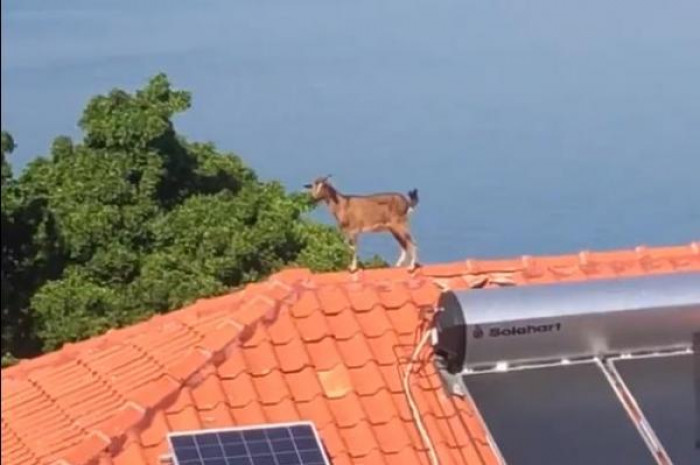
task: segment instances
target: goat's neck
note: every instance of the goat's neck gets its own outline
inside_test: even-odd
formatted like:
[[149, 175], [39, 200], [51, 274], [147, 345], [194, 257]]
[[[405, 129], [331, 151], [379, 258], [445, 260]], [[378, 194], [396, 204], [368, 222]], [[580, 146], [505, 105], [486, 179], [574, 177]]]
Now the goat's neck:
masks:
[[335, 189], [334, 196], [331, 196], [325, 199], [325, 203], [326, 203], [329, 209], [336, 219], [340, 219], [343, 215], [344, 208], [343, 207], [347, 200], [347, 198]]

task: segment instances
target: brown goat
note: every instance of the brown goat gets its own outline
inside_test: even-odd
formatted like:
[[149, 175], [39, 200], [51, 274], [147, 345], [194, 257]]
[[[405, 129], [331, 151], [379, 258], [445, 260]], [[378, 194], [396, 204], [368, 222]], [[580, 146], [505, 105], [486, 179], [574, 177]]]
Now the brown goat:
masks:
[[343, 195], [328, 182], [329, 176], [318, 178], [311, 183], [303, 186], [311, 191], [312, 198], [317, 202], [323, 201], [329, 208], [336, 220], [341, 231], [348, 242], [353, 254], [350, 270], [354, 272], [357, 268], [357, 252], [358, 234], [368, 232], [390, 232], [399, 244], [401, 248], [401, 254], [395, 266], [403, 266], [407, 258], [407, 253], [410, 253], [410, 264], [409, 269], [414, 270], [417, 264], [417, 248], [409, 230], [408, 215], [418, 203], [418, 194], [416, 189], [409, 191], [407, 196], [400, 193], [380, 193], [362, 196], [352, 195]]

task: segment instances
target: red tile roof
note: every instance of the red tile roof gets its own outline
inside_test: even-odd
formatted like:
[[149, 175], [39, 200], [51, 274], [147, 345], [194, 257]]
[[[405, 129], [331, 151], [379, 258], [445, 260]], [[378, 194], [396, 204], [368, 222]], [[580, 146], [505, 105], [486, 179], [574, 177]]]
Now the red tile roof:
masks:
[[[350, 463], [428, 464], [428, 454], [413, 419], [402, 384], [402, 375], [423, 328], [429, 320], [441, 286], [457, 289], [494, 286], [511, 281], [518, 285], [700, 270], [700, 243], [685, 246], [605, 252], [582, 252], [575, 255], [464, 262], [427, 266], [410, 275], [405, 269], [386, 269], [313, 275], [306, 270], [287, 270], [237, 292], [200, 301], [181, 310], [75, 344], [2, 371], [2, 462], [10, 464], [156, 464], [167, 451], [166, 432], [171, 431], [307, 419], [315, 423], [335, 465]], [[498, 462], [474, 407], [465, 399], [445, 394], [433, 366], [429, 348], [424, 348], [410, 378], [410, 390], [442, 464], [490, 464]]]

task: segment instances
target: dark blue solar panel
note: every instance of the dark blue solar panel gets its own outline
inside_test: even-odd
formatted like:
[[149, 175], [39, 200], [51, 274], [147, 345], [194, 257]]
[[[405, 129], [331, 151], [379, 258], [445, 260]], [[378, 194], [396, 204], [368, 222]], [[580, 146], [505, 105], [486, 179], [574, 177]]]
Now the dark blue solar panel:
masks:
[[177, 465], [328, 465], [329, 463], [313, 426], [309, 423], [294, 423], [296, 424], [262, 426], [222, 430], [205, 430], [194, 432], [170, 434], [169, 439]]

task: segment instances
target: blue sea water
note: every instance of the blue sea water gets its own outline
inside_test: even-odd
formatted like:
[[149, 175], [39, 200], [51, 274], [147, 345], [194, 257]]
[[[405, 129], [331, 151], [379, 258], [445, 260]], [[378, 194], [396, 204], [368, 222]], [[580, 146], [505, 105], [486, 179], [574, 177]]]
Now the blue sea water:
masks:
[[[530, 2], [495, 0], [297, 0], [203, 0], [194, 2], [115, 0], [65, 0], [61, 2], [26, 0], [2, 2], [2, 128], [12, 132], [19, 146], [12, 159], [17, 170], [35, 156], [47, 153], [52, 138], [60, 134], [80, 136], [76, 123], [88, 98], [116, 87], [135, 89], [160, 70], [168, 74], [175, 86], [193, 91], [193, 108], [177, 119], [178, 129], [193, 140], [210, 140], [244, 158], [263, 177], [280, 179], [292, 190], [319, 175], [332, 173], [339, 190], [352, 193], [418, 188], [422, 199], [411, 221], [424, 263], [479, 257], [564, 253], [579, 250], [684, 243], [700, 237], [700, 1], [663, 2], [656, 0], [537, 0]], [[390, 236], [370, 236], [361, 240], [361, 254], [379, 253], [392, 262], [398, 254]], [[321, 209], [313, 216], [330, 223], [331, 217]]]

